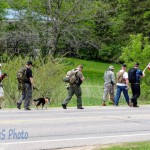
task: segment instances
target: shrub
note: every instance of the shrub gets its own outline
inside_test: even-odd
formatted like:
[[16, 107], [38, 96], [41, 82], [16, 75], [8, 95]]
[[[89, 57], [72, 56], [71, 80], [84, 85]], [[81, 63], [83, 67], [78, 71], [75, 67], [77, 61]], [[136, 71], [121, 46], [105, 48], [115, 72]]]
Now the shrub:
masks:
[[[46, 96], [51, 97], [53, 101], [52, 103], [57, 104], [60, 102], [60, 95], [62, 95], [65, 89], [63, 86], [62, 78], [64, 75], [64, 66], [57, 60], [55, 60], [51, 57], [46, 57], [44, 58], [40, 58], [37, 60], [32, 60], [34, 65], [32, 69], [33, 73], [34, 81], [35, 81], [35, 85], [39, 90], [39, 92], [35, 90], [33, 92], [33, 97], [41, 97], [42, 95]], [[23, 58], [21, 56], [10, 59], [6, 61], [8, 62], [3, 63], [3, 67], [4, 66], [2, 70], [3, 74], [5, 71], [8, 75], [8, 77], [4, 79], [3, 83], [4, 87], [5, 96], [6, 100], [7, 104], [6, 102], [7, 107], [13, 107], [17, 104], [16, 103], [20, 97], [21, 93], [18, 90], [18, 85], [17, 81], [16, 76], [17, 71], [22, 67], [25, 66], [26, 63], [30, 58], [27, 57]], [[59, 83], [62, 82], [62, 84]]]
[[[146, 67], [150, 60], [149, 61], [150, 55], [150, 42], [148, 37], [143, 37], [142, 33], [137, 35], [131, 35], [130, 38], [130, 42], [127, 47], [125, 47], [123, 48], [123, 52], [120, 58], [121, 60], [125, 61], [126, 65], [127, 63], [129, 68], [133, 67], [135, 62], [139, 62], [140, 64], [140, 68], [143, 69]], [[144, 77], [141, 81], [141, 90], [142, 90], [141, 94], [141, 98], [147, 100], [150, 98], [150, 87], [149, 89], [150, 83], [150, 71], [146, 70], [145, 75], [145, 79]]]

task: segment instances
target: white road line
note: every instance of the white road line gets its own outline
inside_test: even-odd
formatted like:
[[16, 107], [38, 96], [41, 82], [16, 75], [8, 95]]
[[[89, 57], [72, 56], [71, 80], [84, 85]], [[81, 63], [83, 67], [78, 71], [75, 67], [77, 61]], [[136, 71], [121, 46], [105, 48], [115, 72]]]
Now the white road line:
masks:
[[137, 134], [125, 135], [119, 135], [107, 136], [93, 137], [89, 137], [79, 138], [65, 139], [60, 139], [50, 140], [36, 141], [31, 141], [17, 142], [2, 143], [0, 143], [0, 145], [10, 145], [21, 144], [25, 144], [38, 143], [53, 142], [69, 141], [84, 140], [99, 139], [107, 138], [111, 138], [126, 137], [141, 136], [143, 136], [150, 135], [150, 133], [144, 134], [145, 133], [141, 134]]

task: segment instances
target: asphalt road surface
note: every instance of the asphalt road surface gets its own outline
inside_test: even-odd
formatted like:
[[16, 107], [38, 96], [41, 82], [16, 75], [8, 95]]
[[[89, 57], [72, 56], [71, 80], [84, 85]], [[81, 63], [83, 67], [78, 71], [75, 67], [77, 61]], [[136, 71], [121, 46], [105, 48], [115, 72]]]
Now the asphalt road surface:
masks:
[[97, 145], [101, 145], [105, 144], [126, 142], [137, 141], [143, 141], [150, 140], [150, 106], [149, 105], [145, 106], [141, 106], [138, 108], [131, 108], [127, 106], [122, 106], [116, 107], [112, 106], [100, 107], [87, 107], [83, 110], [79, 110], [75, 108], [71, 107], [66, 110], [59, 108], [50, 108], [47, 110], [34, 110], [28, 111], [13, 109], [6, 109], [0, 110], [0, 150], [30, 150], [34, 150], [45, 149], [43, 150], [52, 149], [58, 149], [70, 147], [75, 147]]

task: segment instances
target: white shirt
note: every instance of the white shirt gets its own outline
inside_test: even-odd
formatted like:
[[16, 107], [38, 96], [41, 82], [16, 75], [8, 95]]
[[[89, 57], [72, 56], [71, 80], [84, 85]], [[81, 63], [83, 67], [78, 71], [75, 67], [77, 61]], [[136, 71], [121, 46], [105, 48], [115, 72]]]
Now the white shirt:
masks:
[[[128, 79], [128, 74], [129, 73], [125, 72], [123, 74], [123, 79]], [[122, 86], [128, 86], [124, 83], [118, 83], [115, 85]], [[120, 70], [120, 72], [123, 72], [125, 70]]]

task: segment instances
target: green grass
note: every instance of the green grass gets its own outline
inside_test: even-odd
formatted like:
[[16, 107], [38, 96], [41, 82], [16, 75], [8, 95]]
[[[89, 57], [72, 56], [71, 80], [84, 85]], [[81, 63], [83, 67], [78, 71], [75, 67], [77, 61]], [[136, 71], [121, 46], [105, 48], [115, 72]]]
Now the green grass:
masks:
[[[85, 80], [81, 86], [82, 88], [82, 93], [83, 105], [89, 106], [94, 105], [101, 105], [102, 103], [103, 89], [104, 81], [103, 77], [104, 73], [108, 68], [111, 65], [113, 65], [115, 69], [114, 68], [115, 75], [121, 67], [121, 65], [112, 63], [106, 63], [91, 61], [84, 60], [71, 58], [66, 58], [64, 62], [64, 63], [66, 66], [66, 71], [70, 70], [77, 67], [80, 64], [82, 64], [84, 68], [83, 69], [83, 75], [85, 76]], [[138, 100], [139, 105], [144, 104], [150, 104], [150, 102], [140, 97]], [[74, 96], [69, 104], [69, 106], [76, 106], [76, 97]], [[126, 103], [123, 95], [122, 93], [119, 104], [122, 105], [126, 105]], [[61, 98], [65, 98], [67, 94], [67, 89], [63, 94]], [[131, 94], [131, 88], [129, 91], [129, 95], [131, 98], [132, 93]], [[107, 101], [107, 105], [113, 105], [108, 103], [110, 102]], [[127, 70], [129, 69], [128, 67]], [[116, 94], [116, 89], [115, 92]]]
[[148, 141], [145, 142], [128, 143], [122, 144], [121, 144], [113, 146], [111, 145], [103, 146], [100, 148], [95, 150], [150, 150], [150, 142]]
[[[116, 73], [120, 68], [120, 65], [116, 64], [104, 63], [91, 61], [76, 59], [71, 58], [67, 58], [65, 61], [66, 67], [66, 71], [77, 67], [80, 64], [82, 64], [84, 68], [83, 69], [83, 75], [85, 76], [85, 80], [82, 85], [82, 93], [83, 105], [89, 106], [92, 105], [101, 105], [102, 102], [103, 88], [104, 81], [103, 77], [104, 73], [108, 68], [111, 65], [113, 65], [115, 68]], [[73, 97], [73, 98], [69, 104], [71, 106], [76, 106], [76, 97]], [[124, 99], [122, 97], [121, 99], [121, 103], [124, 103]], [[67, 95], [67, 90], [66, 93]]]
[[[103, 77], [104, 73], [108, 68], [112, 64], [115, 68], [114, 72], [116, 73], [121, 67], [120, 65], [111, 63], [106, 63], [91, 61], [84, 60], [71, 58], [65, 58], [61, 67], [59, 65], [53, 66], [53, 64], [47, 64], [37, 69], [36, 67], [33, 68], [33, 72], [36, 85], [40, 90], [41, 88], [40, 92], [44, 95], [44, 93], [49, 94], [52, 99], [53, 100], [50, 106], [51, 107], [60, 107], [62, 102], [66, 97], [67, 95], [67, 91], [65, 88], [64, 83], [61, 79], [65, 76], [66, 72], [72, 69], [77, 67], [80, 64], [82, 64], [84, 68], [83, 71], [83, 75], [85, 76], [85, 80], [81, 86], [82, 90], [82, 95], [83, 105], [86, 106], [100, 106], [102, 103], [103, 89], [104, 81]], [[8, 72], [9, 77], [4, 81], [4, 91], [6, 96], [5, 97], [7, 101], [5, 108], [6, 107], [16, 107], [16, 105], [15, 101], [18, 101], [20, 95], [17, 89], [16, 72], [17, 70], [14, 68], [20, 68], [21, 63], [21, 59], [19, 63], [18, 64], [18, 59], [15, 60], [4, 65], [4, 71]], [[150, 104], [150, 101], [144, 99], [144, 98], [140, 97], [138, 100], [139, 104]], [[76, 106], [76, 98], [74, 95], [71, 101], [68, 105], [69, 106]], [[120, 99], [120, 105], [126, 105], [125, 98], [124, 100], [123, 94]], [[33, 98], [41, 96], [37, 91], [33, 91]], [[55, 75], [55, 72], [57, 72], [57, 76], [53, 76], [53, 72]], [[107, 100], [107, 105], [113, 105], [111, 104], [110, 104]], [[131, 90], [129, 90], [130, 95], [131, 97]]]

